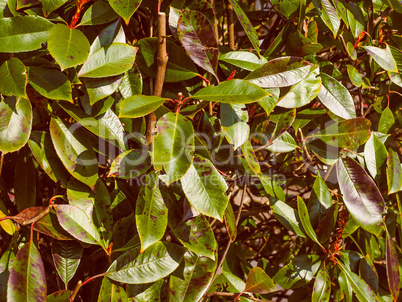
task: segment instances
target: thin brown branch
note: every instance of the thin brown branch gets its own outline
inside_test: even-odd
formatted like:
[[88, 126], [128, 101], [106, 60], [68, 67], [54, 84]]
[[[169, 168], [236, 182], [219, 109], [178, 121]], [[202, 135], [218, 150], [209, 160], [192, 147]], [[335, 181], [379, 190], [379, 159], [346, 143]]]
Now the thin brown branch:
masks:
[[235, 50], [235, 42], [234, 23], [234, 11], [232, 5], [227, 0], [227, 20], [229, 47], [233, 50]]
[[209, 1], [213, 9], [215, 15], [214, 18], [214, 22], [213, 27], [214, 29], [214, 33], [218, 42], [219, 42], [219, 34], [218, 25], [218, 21], [216, 17], [216, 10], [215, 5], [216, 1], [215, 0], [211, 0]]
[[[166, 49], [166, 14], [159, 11], [158, 16], [158, 38], [157, 61], [157, 72], [155, 81], [153, 95], [160, 97], [162, 94], [167, 63], [168, 61], [168, 57]], [[147, 144], [149, 145], [153, 143], [156, 123], [156, 117], [153, 111], [148, 115], [147, 120], [147, 127], [146, 134]]]

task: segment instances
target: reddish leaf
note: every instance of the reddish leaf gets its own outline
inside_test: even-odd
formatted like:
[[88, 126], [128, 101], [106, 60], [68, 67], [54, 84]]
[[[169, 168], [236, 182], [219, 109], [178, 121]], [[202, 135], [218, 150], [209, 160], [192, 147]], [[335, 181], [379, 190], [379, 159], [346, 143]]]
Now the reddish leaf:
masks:
[[394, 301], [397, 301], [399, 295], [400, 283], [400, 274], [399, 269], [398, 256], [396, 248], [391, 238], [387, 231], [386, 250], [386, 268], [389, 287]]
[[190, 10], [185, 10], [181, 15], [178, 21], [177, 33], [180, 41], [192, 60], [198, 65], [215, 76], [217, 78], [215, 71], [218, 63], [218, 57], [219, 53], [218, 48], [218, 44], [210, 22], [202, 13]]
[[344, 158], [340, 158], [337, 163], [337, 173], [339, 185], [342, 193], [344, 202], [349, 212], [360, 226], [365, 230], [378, 236], [381, 230], [382, 222], [382, 216], [385, 212], [385, 207], [384, 200], [376, 184], [363, 168], [355, 161], [348, 157]]
[[21, 247], [16, 256], [16, 258], [13, 263], [8, 282], [8, 301], [46, 301], [47, 291], [47, 286], [44, 265], [38, 250], [32, 241], [31, 241]]

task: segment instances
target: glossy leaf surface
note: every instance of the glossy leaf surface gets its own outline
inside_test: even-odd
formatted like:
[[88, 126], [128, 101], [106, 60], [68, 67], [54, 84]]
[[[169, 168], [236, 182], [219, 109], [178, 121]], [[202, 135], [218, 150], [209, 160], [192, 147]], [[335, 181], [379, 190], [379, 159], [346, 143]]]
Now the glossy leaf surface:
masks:
[[27, 78], [27, 70], [24, 64], [17, 58], [13, 57], [3, 63], [0, 67], [0, 77], [3, 79], [0, 83], [0, 92], [4, 95], [12, 96], [21, 97], [27, 98], [26, 92]]
[[356, 118], [356, 114], [354, 106], [354, 102], [348, 90], [340, 83], [332, 77], [326, 74], [321, 73], [322, 84], [318, 97], [320, 100], [332, 113], [345, 119], [349, 119]]
[[0, 35], [0, 52], [7, 52], [11, 53], [24, 52], [35, 50], [41, 48], [41, 44], [46, 42], [48, 38], [50, 29], [54, 26], [51, 22], [41, 17], [29, 16], [21, 17], [20, 15], [15, 17], [7, 18], [0, 18], [0, 28], [2, 28]]
[[69, 173], [74, 177], [83, 182], [91, 187], [95, 185], [97, 179], [98, 171], [97, 159], [91, 145], [90, 145], [85, 137], [77, 126], [67, 124], [61, 120], [52, 118], [50, 124], [50, 133], [54, 147], [58, 156]]
[[130, 284], [138, 284], [154, 282], [167, 276], [173, 272], [178, 267], [181, 262], [185, 252], [185, 249], [173, 243], [165, 242], [157, 242], [152, 245], [141, 254], [139, 252], [141, 248], [135, 248], [127, 252], [115, 260], [109, 268], [107, 272], [107, 277], [113, 280]]
[[339, 185], [342, 193], [344, 202], [349, 212], [360, 226], [367, 231], [377, 235], [381, 232], [382, 216], [385, 212], [385, 206], [383, 198], [376, 184], [362, 167], [355, 161], [348, 157], [338, 159], [337, 166], [337, 173]]
[[78, 76], [82, 77], [95, 78], [99, 78], [113, 76], [121, 74], [127, 71], [133, 67], [134, 62], [137, 50], [138, 49], [133, 46], [121, 43], [114, 43], [110, 45], [103, 47], [91, 55], [86, 61], [80, 70]]
[[89, 41], [83, 33], [77, 29], [71, 28], [67, 26], [60, 24], [56, 24], [50, 31], [48, 42], [48, 50], [52, 56], [60, 66], [62, 70], [82, 64], [86, 61], [89, 53], [90, 47]]
[[196, 301], [200, 299], [206, 291], [211, 280], [217, 264], [216, 261], [210, 259], [191, 252], [186, 252], [184, 255], [183, 260], [177, 271], [172, 274], [169, 279], [169, 301]]
[[192, 154], [194, 147], [193, 135], [194, 131], [193, 127], [190, 121], [179, 114], [174, 114], [170, 112], [159, 119], [157, 123], [158, 134], [155, 139], [154, 153], [153, 156], [155, 168], [160, 169], [163, 167], [168, 177], [168, 184], [181, 178], [185, 175], [187, 171], [190, 167], [192, 162]]
[[312, 66], [311, 63], [308, 62], [296, 57], [281, 57], [283, 58], [274, 59], [268, 62], [252, 72], [248, 75], [247, 75], [245, 79], [263, 88], [284, 87], [294, 85], [304, 79], [309, 73]]
[[137, 228], [141, 242], [141, 253], [150, 246], [161, 239], [165, 232], [167, 226], [168, 214], [167, 208], [162, 197], [159, 187], [158, 173], [150, 172], [145, 179], [146, 184], [142, 186], [141, 190], [137, 199], [135, 213]]
[[265, 272], [262, 268], [258, 267], [253, 267], [248, 274], [246, 282], [245, 291], [244, 289], [245, 292], [261, 294], [266, 294], [270, 292], [275, 291], [276, 287], [276, 286], [272, 280]]
[[134, 95], [136, 96], [131, 96], [123, 100], [119, 105], [120, 110], [119, 113], [119, 117], [135, 118], [144, 116], [152, 112], [162, 105], [166, 98], [163, 98], [154, 96], [138, 95]]
[[213, 217], [223, 222], [223, 217], [228, 201], [225, 191], [228, 189], [225, 181], [210, 161], [198, 155], [195, 154], [193, 162], [186, 174], [181, 179], [183, 190], [190, 203], [200, 212], [207, 216]]
[[220, 103], [242, 104], [255, 102], [270, 94], [256, 85], [248, 82], [244, 80], [237, 79], [233, 79], [233, 80], [221, 82], [218, 86], [209, 86], [204, 88], [200, 90], [191, 97], [193, 98], [207, 101], [222, 102]]
[[27, 99], [21, 98], [9, 97], [0, 102], [0, 137], [2, 138], [0, 141], [0, 151], [4, 153], [13, 152], [18, 150], [24, 146], [28, 140], [31, 132], [32, 122], [32, 110], [31, 103]]

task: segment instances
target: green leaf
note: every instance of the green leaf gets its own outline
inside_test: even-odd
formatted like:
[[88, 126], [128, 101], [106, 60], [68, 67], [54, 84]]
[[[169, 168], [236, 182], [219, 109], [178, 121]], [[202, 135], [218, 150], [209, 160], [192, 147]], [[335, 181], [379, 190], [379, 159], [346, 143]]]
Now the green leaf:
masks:
[[338, 123], [333, 124], [324, 129], [320, 132], [311, 135], [310, 138], [317, 138], [321, 140], [327, 144], [339, 148], [344, 148], [353, 149], [358, 147], [366, 142], [370, 137], [371, 133], [370, 129], [371, 127], [371, 123], [368, 119], [362, 118], [355, 118], [353, 119], [345, 120]]
[[176, 271], [169, 277], [169, 301], [175, 302], [190, 301], [199, 301], [206, 291], [210, 282], [212, 281], [213, 275], [217, 265], [217, 262], [208, 258], [196, 254], [189, 251], [184, 254], [184, 260]]
[[[169, 58], [166, 69], [164, 80], [166, 82], [179, 82], [193, 78], [199, 75], [197, 70], [193, 62], [183, 49], [167, 39], [166, 47]], [[139, 49], [136, 61], [141, 71], [147, 75], [156, 78], [157, 70], [157, 55], [158, 41], [156, 37], [142, 39], [135, 44]]]
[[199, 256], [204, 256], [209, 258], [215, 260], [217, 249], [218, 248], [213, 231], [208, 221], [204, 215], [197, 213], [198, 215], [192, 213], [196, 210], [189, 205], [188, 201], [177, 200], [177, 199], [173, 194], [169, 193], [169, 190], [166, 185], [161, 184], [160, 188], [164, 199], [168, 207], [168, 221], [169, 227], [175, 237], [187, 248], [192, 252]]
[[180, 15], [177, 26], [177, 34], [180, 41], [186, 51], [194, 63], [206, 70], [217, 78], [215, 71], [218, 63], [218, 57], [219, 53], [218, 48], [218, 43], [211, 24], [207, 18], [202, 13], [188, 9], [183, 11]]
[[156, 242], [156, 243], [147, 248], [141, 255], [139, 247], [131, 249], [116, 259], [109, 268], [106, 275], [109, 278], [116, 281], [131, 284], [140, 284], [154, 282], [171, 274], [179, 266], [186, 251], [186, 249], [170, 242]]
[[233, 8], [236, 14], [238, 19], [250, 41], [253, 47], [257, 52], [260, 57], [259, 38], [257, 32], [250, 21], [246, 14], [245, 14], [243, 10], [236, 0], [229, 0], [229, 1]]
[[225, 212], [224, 220], [225, 218], [225, 225], [229, 236], [231, 240], [231, 242], [234, 242], [237, 236], [237, 231], [236, 220], [232, 205], [231, 204], [229, 200]]
[[240, 146], [248, 139], [250, 132], [250, 128], [247, 123], [248, 121], [248, 112], [244, 104], [224, 104], [226, 103], [220, 105], [220, 113], [222, 128], [226, 133], [226, 137], [229, 143], [234, 144], [233, 149], [235, 150]]
[[20, 248], [13, 263], [8, 280], [7, 297], [7, 301], [46, 301], [47, 291], [47, 285], [44, 265], [40, 254], [31, 237], [31, 240]]
[[66, 288], [68, 287], [68, 283], [74, 276], [77, 270], [80, 263], [83, 252], [83, 248], [79, 242], [73, 241], [69, 241], [53, 240], [52, 245], [52, 254], [53, 262], [58, 273], [58, 274], [64, 283]]
[[352, 84], [356, 86], [357, 87], [361, 87], [364, 83], [361, 75], [356, 68], [351, 65], [348, 64], [347, 66], [347, 70], [350, 81], [351, 79]]
[[308, 208], [308, 212], [311, 223], [314, 228], [324, 217], [328, 212], [332, 204], [332, 199], [331, 194], [325, 182], [321, 177], [319, 173], [318, 173], [313, 185], [312, 191], [310, 197], [307, 208]]
[[83, 78], [82, 81], [85, 85], [91, 105], [95, 104], [97, 101], [101, 100], [110, 95], [114, 93], [119, 87], [122, 82], [123, 76], [122, 74], [110, 77], [102, 78]]
[[337, 163], [337, 173], [339, 185], [342, 193], [344, 202], [349, 212], [360, 226], [365, 230], [378, 236], [381, 231], [383, 222], [382, 219], [382, 214], [385, 213], [385, 205], [384, 200], [376, 184], [363, 168], [355, 161], [348, 157], [344, 158], [340, 158]]
[[119, 17], [112, 8], [107, 1], [100, 0], [98, 1], [97, 1], [87, 9], [83, 15], [81, 20], [79, 24], [76, 26], [89, 25], [96, 25], [108, 23], [118, 18]]
[[0, 81], [0, 91], [3, 95], [21, 97], [27, 98], [26, 92], [27, 78], [27, 70], [24, 64], [16, 57], [13, 57], [3, 63], [0, 67], [0, 77], [3, 81]]
[[135, 216], [138, 233], [141, 241], [141, 253], [153, 244], [162, 238], [166, 230], [168, 219], [168, 214], [167, 207], [164, 202], [159, 187], [159, 181], [158, 174], [153, 171], [146, 176], [145, 183], [141, 188], [136, 204]]
[[340, 263], [338, 263], [338, 264], [342, 270], [344, 272], [349, 285], [351, 286], [359, 301], [364, 302], [378, 302], [380, 301], [377, 296], [364, 280], [344, 265]]
[[71, 235], [62, 228], [58, 221], [56, 213], [53, 209], [49, 213], [39, 220], [34, 224], [34, 230], [58, 240], [71, 240], [75, 238], [71, 236]]
[[164, 169], [167, 175], [169, 184], [183, 177], [192, 164], [192, 154], [194, 150], [194, 130], [191, 121], [183, 117], [182, 115], [169, 112], [160, 118], [157, 123], [158, 134], [155, 139], [154, 145], [153, 162], [154, 167], [158, 170]]
[[32, 122], [32, 109], [30, 101], [23, 98], [8, 97], [1, 101], [0, 102], [0, 113], [1, 111], [0, 120], [0, 151], [4, 153], [14, 152], [22, 148], [28, 140], [31, 132]]
[[281, 98], [277, 104], [279, 107], [292, 108], [298, 108], [303, 106], [311, 102], [318, 94], [320, 90], [321, 86], [321, 78], [317, 75], [319, 75], [319, 67], [313, 66], [310, 70], [309, 74], [303, 80], [296, 84], [290, 87], [290, 90]]
[[79, 71], [78, 76], [82, 77], [97, 78], [108, 77], [118, 75], [123, 73], [127, 71], [132, 68], [136, 56], [137, 48], [127, 44], [119, 43], [114, 43], [108, 46], [103, 47], [91, 55], [87, 60]]
[[110, 231], [112, 228], [113, 221], [109, 207], [111, 202], [108, 190], [106, 186], [101, 179], [98, 179], [94, 188], [92, 189], [80, 182], [73, 179], [68, 183], [67, 194], [70, 205], [76, 206], [85, 212], [88, 217], [90, 222], [94, 224], [101, 236], [101, 241], [98, 242], [104, 247], [108, 247], [112, 235]]
[[272, 121], [276, 124], [275, 128], [271, 135], [271, 139], [272, 139], [280, 135], [284, 132], [287, 131], [292, 124], [295, 119], [296, 114], [296, 110], [294, 107], [293, 109], [285, 111], [284, 113], [275, 114], [271, 114], [270, 116], [271, 120]]
[[308, 76], [309, 73], [312, 66], [312, 64], [299, 58], [295, 57], [283, 57], [281, 58], [274, 59], [263, 65], [246, 76], [245, 80], [255, 84], [263, 88], [267, 88], [284, 87], [291, 86], [296, 84]]
[[242, 146], [241, 144], [241, 149], [244, 157], [241, 157], [240, 159], [247, 172], [251, 174], [252, 175], [256, 175], [260, 174], [261, 170], [260, 165], [253, 150], [253, 147], [249, 140], [246, 140]]
[[272, 5], [275, 10], [285, 17], [289, 19], [289, 17], [299, 9], [300, 4], [300, 0], [290, 0], [286, 1], [276, 0], [271, 0]]
[[51, 12], [52, 12], [67, 2], [69, 0], [42, 0], [43, 12], [46, 18]]
[[302, 224], [301, 224], [299, 215], [297, 211], [282, 201], [278, 200], [274, 202], [271, 202], [271, 206], [274, 214], [277, 219], [278, 219], [280, 223], [290, 230], [295, 233], [299, 236], [304, 238], [306, 237], [304, 231]]
[[126, 43], [126, 37], [120, 21], [121, 20], [116, 20], [115, 22], [106, 27], [97, 35], [95, 39], [92, 43], [90, 47], [90, 51], [89, 56], [90, 56], [97, 51], [102, 48], [114, 43]]
[[137, 177], [147, 172], [151, 165], [151, 158], [149, 155], [148, 150], [138, 149], [132, 149], [124, 152], [114, 159], [111, 165], [108, 177], [112, 177], [111, 176], [124, 179], [128, 179]]
[[382, 165], [386, 162], [387, 156], [387, 150], [385, 146], [381, 140], [377, 136], [373, 131], [370, 137], [366, 143], [364, 147], [364, 156], [366, 167], [370, 174], [374, 179], [380, 179], [382, 172]]
[[276, 286], [273, 281], [265, 272], [262, 268], [258, 267], [253, 267], [248, 274], [246, 282], [245, 290], [244, 291], [246, 292], [258, 294], [266, 294], [276, 290]]
[[295, 140], [289, 133], [289, 132], [285, 131], [277, 137], [271, 145], [266, 148], [266, 150], [276, 153], [283, 153], [290, 152], [298, 148], [298, 146]]
[[141, 284], [126, 284], [126, 290], [127, 294], [130, 300], [129, 301], [135, 300], [135, 302], [145, 302], [154, 301], [156, 302], [161, 301], [161, 294], [165, 294], [166, 297], [168, 293], [162, 292], [166, 287], [163, 279], [157, 281], [153, 283]]
[[203, 100], [223, 103], [238, 104], [243, 104], [248, 103], [255, 102], [265, 97], [270, 95], [268, 92], [256, 85], [244, 80], [238, 79], [233, 79], [233, 80], [221, 82], [218, 86], [214, 86], [210, 85], [196, 92], [191, 98]]
[[348, 2], [347, 15], [347, 21], [344, 23], [349, 23], [351, 31], [351, 32], [356, 40], [360, 34], [365, 30], [366, 26], [365, 18], [360, 6], [359, 6], [352, 2]]
[[71, 84], [66, 75], [58, 70], [43, 67], [35, 66], [31, 66], [29, 69], [29, 82], [36, 91], [45, 97], [51, 99], [60, 100], [64, 100], [72, 102], [72, 93]]
[[387, 230], [386, 235], [387, 235], [386, 242], [386, 268], [388, 284], [394, 301], [398, 301], [397, 300], [400, 293], [400, 267], [398, 259], [398, 255], [397, 250], [390, 235]]
[[128, 301], [128, 297], [126, 292], [124, 288], [121, 283], [108, 279], [110, 278], [104, 277], [102, 281], [101, 287], [99, 291], [98, 302], [109, 302]]
[[90, 48], [89, 41], [83, 33], [77, 29], [71, 28], [65, 25], [61, 24], [56, 24], [50, 31], [48, 42], [48, 50], [52, 56], [60, 66], [62, 70], [82, 64], [87, 60]]
[[297, 198], [297, 203], [299, 218], [304, 230], [308, 237], [318, 244], [321, 248], [322, 250], [326, 250], [325, 249], [321, 244], [318, 239], [316, 234], [311, 224], [308, 211], [304, 201], [303, 200], [299, 195]]
[[394, 124], [395, 122], [394, 114], [393, 113], [389, 107], [386, 107], [381, 114], [378, 127], [378, 132], [382, 133], [387, 134], [388, 132]]
[[29, 16], [22, 17], [17, 15], [16, 17], [6, 18], [0, 18], [0, 28], [2, 29], [0, 33], [0, 52], [10, 53], [25, 52], [38, 49], [42, 47], [42, 43], [46, 43], [49, 35], [49, 30], [54, 26], [51, 22], [41, 17]]
[[[62, 108], [81, 125], [91, 132], [122, 150], [126, 149], [124, 141], [125, 140], [124, 133], [124, 129], [121, 123], [118, 118], [113, 111], [109, 109], [100, 117], [94, 118], [88, 115], [83, 112], [77, 107], [70, 103], [64, 102], [58, 102], [58, 105]], [[78, 127], [75, 125], [74, 129]]]
[[402, 169], [398, 153], [391, 149], [388, 150], [387, 163], [387, 167], [386, 171], [388, 188], [388, 194], [390, 194], [398, 192], [402, 187]]
[[318, 273], [315, 280], [313, 289], [312, 298], [312, 302], [328, 302], [330, 298], [331, 294], [331, 279], [329, 275], [327, 270], [325, 268], [321, 268]]
[[72, 296], [73, 292], [69, 290], [61, 290], [56, 292], [55, 292], [47, 296], [46, 302], [54, 302], [67, 301]]
[[98, 176], [98, 162], [95, 154], [90, 144], [79, 128], [76, 124], [71, 125], [57, 118], [51, 118], [49, 129], [54, 147], [58, 156], [69, 173], [74, 177], [91, 187], [95, 186]]
[[264, 57], [258, 58], [254, 53], [246, 51], [233, 51], [223, 54], [219, 53], [219, 60], [225, 62], [229, 63], [235, 66], [249, 71], [253, 71], [258, 68], [262, 66], [263, 64], [267, 63], [267, 61]]
[[389, 47], [387, 45], [386, 49], [382, 49], [374, 46], [362, 46], [369, 54], [384, 70], [392, 72], [398, 72], [398, 70], [396, 62], [393, 56]]
[[136, 96], [131, 96], [125, 99], [119, 103], [119, 117], [136, 118], [144, 116], [152, 112], [162, 105], [167, 98], [163, 98], [155, 96], [141, 95], [134, 95]]
[[335, 79], [327, 74], [321, 73], [322, 85], [319, 93], [318, 94], [319, 99], [332, 113], [345, 119], [349, 119], [356, 118], [356, 114], [355, 109], [354, 102], [348, 90], [340, 83]]
[[313, 279], [321, 265], [320, 255], [300, 255], [295, 257], [284, 267], [277, 272], [273, 279], [273, 281], [283, 288], [288, 289], [292, 288], [293, 289], [304, 286]]
[[181, 179], [183, 190], [187, 198], [195, 209], [207, 216], [213, 217], [223, 222], [223, 216], [228, 202], [228, 198], [226, 194], [227, 186], [225, 181], [216, 169], [215, 167], [209, 160], [198, 155], [195, 154], [193, 162], [186, 174]]
[[128, 26], [131, 17], [141, 4], [142, 0], [133, 0], [135, 1], [129, 0], [109, 0], [109, 4], [118, 15], [123, 18], [123, 19]]
[[331, 31], [333, 33], [334, 37], [336, 37], [341, 23], [340, 18], [336, 10], [331, 3], [331, 1], [327, 0], [323, 0], [319, 1], [317, 0], [313, 0], [314, 5], [318, 13], [318, 14], [327, 26]]
[[121, 85], [119, 87], [119, 92], [122, 94], [123, 98], [127, 98], [136, 95], [141, 95], [142, 93], [143, 79], [138, 67], [133, 67], [133, 68], [126, 72], [123, 77]]
[[[13, 235], [15, 231], [15, 226], [13, 222], [11, 220], [7, 219], [0, 222], [0, 226], [4, 231], [10, 235]], [[0, 199], [0, 219], [6, 216], [8, 216], [10, 215], [9, 211], [4, 203], [2, 199]], [[1, 295], [0, 293], [0, 297], [1, 299]]]
[[63, 229], [65, 229], [70, 235], [79, 240], [86, 243], [91, 244], [99, 245], [103, 247], [106, 252], [108, 247], [102, 238], [100, 233], [98, 229], [95, 225], [91, 216], [89, 216], [84, 210], [79, 207], [74, 205], [62, 204], [57, 204], [53, 207], [55, 208], [58, 220]]

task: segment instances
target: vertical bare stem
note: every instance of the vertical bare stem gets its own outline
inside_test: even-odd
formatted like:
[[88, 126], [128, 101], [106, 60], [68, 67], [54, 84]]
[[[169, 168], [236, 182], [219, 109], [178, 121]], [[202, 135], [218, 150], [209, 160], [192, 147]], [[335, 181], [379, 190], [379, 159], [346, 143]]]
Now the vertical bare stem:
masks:
[[[166, 49], [166, 17], [165, 13], [159, 12], [158, 15], [158, 38], [157, 61], [157, 72], [155, 81], [153, 95], [161, 97], [162, 93], [168, 57]], [[153, 141], [156, 122], [156, 117], [153, 112], [148, 115], [146, 136], [148, 145], [152, 143]]]
[[227, 0], [227, 21], [228, 31], [229, 47], [233, 50], [235, 50], [235, 45], [234, 26], [234, 13], [232, 5]]
[[216, 1], [214, 0], [210, 0], [210, 3], [212, 7], [215, 14], [214, 22], [213, 26], [214, 30], [214, 33], [219, 43], [219, 36], [218, 25], [218, 21], [216, 17], [216, 10], [215, 5]]

